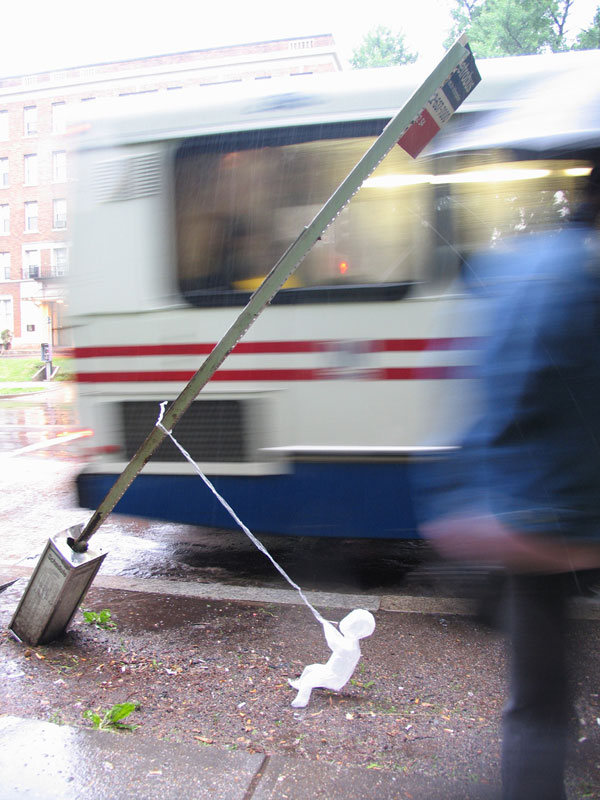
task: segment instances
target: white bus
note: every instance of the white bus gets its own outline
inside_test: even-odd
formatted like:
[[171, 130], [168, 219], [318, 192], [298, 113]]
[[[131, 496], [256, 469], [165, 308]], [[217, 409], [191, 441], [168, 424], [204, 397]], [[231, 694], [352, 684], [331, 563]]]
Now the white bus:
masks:
[[[310, 536], [402, 538], [416, 536], [408, 473], [411, 463], [454, 446], [470, 415], [478, 332], [463, 285], [473, 253], [515, 233], [563, 223], [591, 164], [589, 153], [575, 150], [559, 157], [489, 147], [480, 151], [425, 155], [414, 160], [398, 147], [389, 154], [319, 241], [183, 416], [172, 433], [254, 532]], [[94, 433], [88, 441], [89, 462], [77, 480], [80, 505], [95, 509], [157, 420], [160, 402], [174, 400], [278, 258], [321, 207], [424, 76], [413, 66], [209, 88], [134, 103], [86, 122], [77, 141], [78, 180], [69, 309], [74, 338], [81, 422]], [[124, 514], [222, 528], [235, 525], [172, 443], [166, 439], [114, 509]], [[526, 102], [554, 75], [598, 75], [599, 51], [477, 62], [483, 80], [461, 107], [447, 136], [456, 138], [478, 126], [487, 113]]]

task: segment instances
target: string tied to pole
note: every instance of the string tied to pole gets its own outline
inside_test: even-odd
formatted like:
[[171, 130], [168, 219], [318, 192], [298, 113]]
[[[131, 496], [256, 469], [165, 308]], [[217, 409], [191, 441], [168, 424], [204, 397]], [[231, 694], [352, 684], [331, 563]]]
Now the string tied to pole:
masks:
[[297, 592], [305, 604], [310, 610], [317, 621], [321, 624], [327, 622], [318, 611], [310, 602], [301, 588], [286, 572], [272, 556], [267, 549], [245, 524], [226, 500], [222, 496], [203, 472], [191, 456], [173, 435], [171, 431], [165, 428], [162, 423], [167, 401], [163, 401], [160, 405], [160, 412], [156, 424], [171, 440], [187, 461], [191, 464], [198, 475], [239, 527], [252, 542], [271, 562], [276, 569]]

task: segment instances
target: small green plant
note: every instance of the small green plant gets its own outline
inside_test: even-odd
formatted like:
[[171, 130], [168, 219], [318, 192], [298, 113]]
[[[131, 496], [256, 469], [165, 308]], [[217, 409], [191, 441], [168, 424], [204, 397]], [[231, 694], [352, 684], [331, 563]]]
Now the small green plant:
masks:
[[90, 709], [83, 712], [83, 717], [91, 722], [94, 729], [101, 730], [128, 730], [132, 731], [140, 726], [136, 724], [122, 722], [139, 706], [136, 702], [131, 701], [113, 705], [110, 709], [94, 711]]
[[112, 620], [112, 615], [109, 609], [104, 609], [99, 612], [89, 611], [83, 611], [84, 621], [89, 624], [94, 625], [95, 627], [107, 630], [116, 630], [117, 626]]
[[375, 681], [374, 680], [370, 680], [366, 682], [362, 682], [355, 679], [351, 679], [351, 684], [362, 688], [368, 689], [375, 685]]

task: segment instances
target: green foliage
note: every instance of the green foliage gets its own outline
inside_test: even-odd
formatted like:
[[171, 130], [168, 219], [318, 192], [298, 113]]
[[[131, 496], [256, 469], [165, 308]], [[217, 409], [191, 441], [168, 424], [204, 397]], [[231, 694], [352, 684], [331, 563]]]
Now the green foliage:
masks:
[[577, 37], [573, 49], [578, 50], [596, 49], [600, 48], [600, 6], [598, 6], [594, 17], [591, 26], [587, 29], [581, 32]]
[[600, 7], [590, 29], [581, 33], [574, 44], [569, 44], [566, 38], [568, 27], [567, 22], [575, 0], [505, 0], [455, 0], [455, 4], [450, 13], [453, 20], [453, 25], [445, 45], [452, 44], [460, 33], [467, 31], [470, 45], [476, 57], [483, 58], [565, 51], [569, 49], [588, 49], [600, 46]]
[[395, 34], [387, 27], [379, 25], [366, 34], [361, 45], [354, 50], [350, 63], [353, 68], [365, 68], [398, 65], [413, 63], [417, 58], [419, 54], [409, 51], [406, 45], [404, 34], [400, 32]]
[[[30, 358], [0, 357], [0, 382], [22, 382], [31, 381], [36, 373], [43, 365], [41, 361], [37, 358]], [[53, 366], [59, 366], [60, 369], [54, 380], [68, 380], [72, 379], [71, 367], [73, 359], [65, 357], [58, 357], [53, 359]]]
[[85, 622], [99, 628], [107, 630], [116, 630], [117, 628], [116, 624], [111, 620], [112, 615], [109, 609], [104, 609], [99, 612], [89, 611], [83, 611], [83, 617]]
[[474, 53], [480, 57], [489, 57], [536, 54], [548, 49], [554, 51], [561, 49], [559, 36], [553, 25], [551, 10], [556, 4], [547, 0], [529, 0], [525, 3], [520, 0], [488, 0], [475, 10], [469, 34], [469, 40]]
[[126, 723], [122, 722], [139, 706], [136, 702], [132, 701], [113, 705], [110, 709], [94, 711], [90, 709], [83, 712], [84, 719], [89, 720], [92, 724], [94, 729], [101, 730], [128, 730], [132, 731], [141, 726], [136, 724]]
[[478, 5], [483, 0], [455, 0], [455, 6], [449, 10], [453, 23], [451, 29], [447, 38], [444, 42], [444, 47], [447, 49], [451, 47], [461, 34], [465, 32], [470, 26], [472, 22], [474, 12]]

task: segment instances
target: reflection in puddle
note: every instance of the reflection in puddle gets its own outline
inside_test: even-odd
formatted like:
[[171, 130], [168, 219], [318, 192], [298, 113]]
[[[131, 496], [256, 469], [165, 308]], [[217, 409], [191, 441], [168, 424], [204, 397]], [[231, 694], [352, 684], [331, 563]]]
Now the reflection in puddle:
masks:
[[18, 399], [3, 399], [0, 403], [0, 452], [5, 452], [34, 444], [45, 438], [53, 438], [57, 433], [77, 427], [77, 417], [73, 387], [68, 385], [44, 393], [43, 397], [36, 395], [25, 396]]

